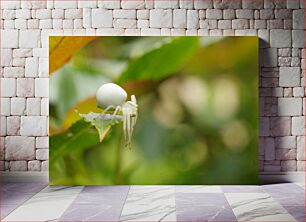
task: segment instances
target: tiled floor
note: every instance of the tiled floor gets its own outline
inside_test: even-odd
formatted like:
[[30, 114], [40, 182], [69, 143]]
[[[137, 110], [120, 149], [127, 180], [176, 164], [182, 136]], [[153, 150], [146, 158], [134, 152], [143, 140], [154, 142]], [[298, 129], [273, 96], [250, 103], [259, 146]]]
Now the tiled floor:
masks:
[[258, 186], [106, 186], [50, 187], [45, 184], [35, 183], [6, 183], [1, 186], [1, 218], [5, 221], [117, 221], [194, 221], [265, 221], [305, 221], [305, 186], [301, 184], [288, 183], [282, 184]]

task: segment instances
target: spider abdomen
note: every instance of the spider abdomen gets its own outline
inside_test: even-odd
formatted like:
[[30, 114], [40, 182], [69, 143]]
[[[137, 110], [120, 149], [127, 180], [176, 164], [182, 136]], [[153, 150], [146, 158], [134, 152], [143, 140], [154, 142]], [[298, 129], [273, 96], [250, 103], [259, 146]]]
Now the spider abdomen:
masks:
[[96, 96], [97, 106], [104, 109], [110, 106], [111, 106], [115, 107], [120, 106], [125, 102], [127, 98], [127, 94], [125, 90], [123, 88], [116, 84], [112, 83], [105, 83], [107, 84], [103, 84], [97, 91]]

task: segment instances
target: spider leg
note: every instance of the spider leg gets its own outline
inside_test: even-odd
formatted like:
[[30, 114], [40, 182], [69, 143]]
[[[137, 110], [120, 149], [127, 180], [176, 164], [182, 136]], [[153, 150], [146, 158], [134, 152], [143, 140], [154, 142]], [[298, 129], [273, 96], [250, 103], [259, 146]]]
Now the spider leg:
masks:
[[112, 105], [109, 106], [105, 109], [103, 110], [102, 114], [105, 115], [107, 111], [111, 110], [109, 109], [114, 109], [116, 108]]
[[120, 110], [122, 110], [121, 106], [117, 106], [115, 109], [114, 113], [112, 115], [111, 122], [114, 122], [112, 121], [116, 118], [115, 117]]
[[128, 111], [126, 118], [127, 118], [127, 131], [128, 143], [130, 143], [131, 135], [131, 117], [130, 113], [131, 115], [129, 108]]
[[127, 116], [126, 109], [124, 106], [122, 109], [123, 126], [124, 137], [126, 141], [127, 139], [127, 132], [126, 134], [127, 128]]

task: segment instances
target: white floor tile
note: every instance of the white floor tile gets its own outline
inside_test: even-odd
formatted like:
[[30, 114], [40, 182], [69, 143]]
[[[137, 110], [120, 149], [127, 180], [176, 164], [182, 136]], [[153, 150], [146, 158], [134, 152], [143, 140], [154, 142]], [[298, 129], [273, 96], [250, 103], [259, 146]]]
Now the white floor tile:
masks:
[[191, 186], [175, 186], [176, 192], [183, 193], [222, 193], [222, 190], [220, 186], [208, 186], [210, 185], [204, 186], [200, 185], [194, 186], [195, 185]]
[[60, 217], [73, 201], [81, 191], [83, 189], [82, 185], [77, 187], [47, 187], [20, 206], [11, 213], [6, 217], [5, 217], [3, 221], [52, 221], [56, 220]]
[[286, 222], [292, 221], [296, 221], [288, 212], [267, 193], [225, 193], [227, 200], [232, 208], [235, 215], [238, 221], [288, 221]]
[[120, 221], [165, 221], [169, 222], [172, 221], [176, 221], [175, 208], [175, 191], [174, 186], [131, 186], [127, 199], [120, 217]]

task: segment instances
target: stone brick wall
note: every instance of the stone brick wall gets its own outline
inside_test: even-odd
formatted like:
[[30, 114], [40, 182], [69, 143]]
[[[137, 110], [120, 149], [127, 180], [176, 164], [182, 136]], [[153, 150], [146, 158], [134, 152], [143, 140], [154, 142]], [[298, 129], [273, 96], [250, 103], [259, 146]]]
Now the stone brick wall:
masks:
[[258, 35], [260, 39], [260, 75], [259, 90], [260, 102], [259, 159], [260, 171], [300, 171], [305, 170], [305, 98], [305, 64], [304, 33], [305, 29], [304, 18], [304, 0], [298, 0], [154, 0], [98, 0], [32, 1], [9, 0], [11, 1], [1, 1], [1, 135], [0, 166], [1, 170], [18, 171], [46, 171], [48, 166], [48, 35], [208, 35], [213, 36], [226, 35]]

